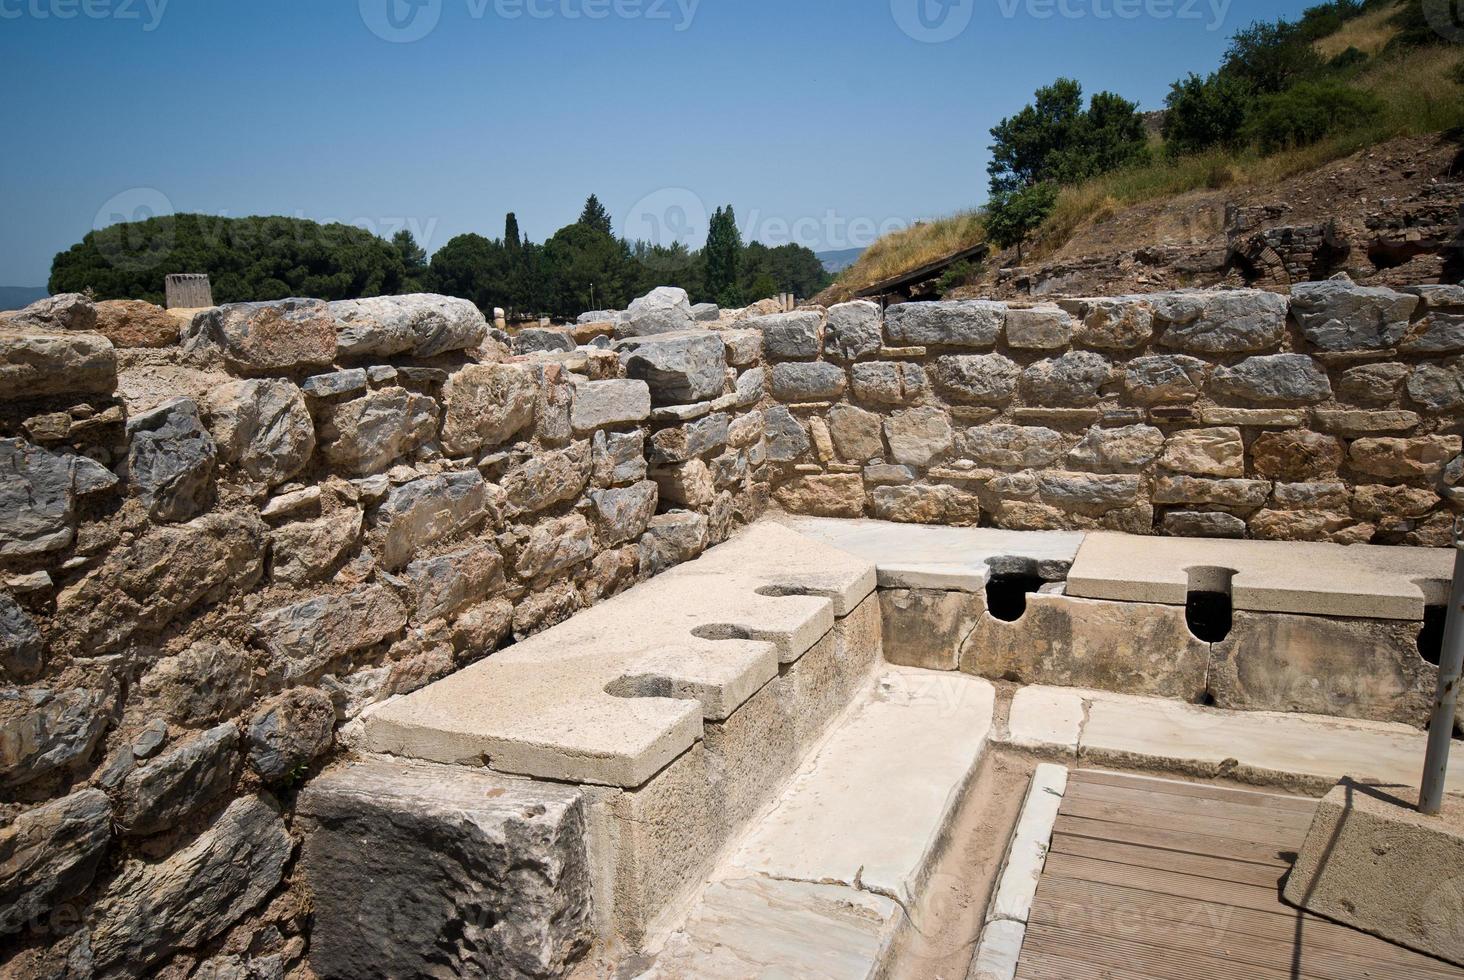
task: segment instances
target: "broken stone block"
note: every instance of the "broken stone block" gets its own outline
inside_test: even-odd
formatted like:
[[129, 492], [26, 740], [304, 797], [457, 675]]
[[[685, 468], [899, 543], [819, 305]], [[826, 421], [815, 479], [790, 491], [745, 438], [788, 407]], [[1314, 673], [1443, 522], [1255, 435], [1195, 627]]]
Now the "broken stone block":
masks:
[[[365, 392], [369, 388], [368, 380], [378, 380], [369, 375], [367, 369], [357, 368], [318, 375], [309, 378], [300, 386], [303, 393], [311, 398], [320, 399], [332, 398]], [[389, 368], [391, 375], [385, 376], [380, 380], [390, 380], [396, 377], [395, 368]]]
[[452, 975], [509, 978], [561, 977], [593, 941], [592, 905], [583, 804], [578, 790], [545, 783], [507, 780], [479, 769], [392, 761], [369, 761], [349, 765], [313, 780], [301, 795], [297, 811], [306, 831], [299, 866], [315, 900], [309, 966], [323, 977]]
[[1154, 355], [1135, 359], [1125, 364], [1124, 385], [1129, 397], [1140, 405], [1164, 405], [1188, 403], [1197, 400], [1211, 367], [1200, 359], [1183, 355]]
[[1211, 389], [1218, 396], [1235, 398], [1265, 405], [1308, 405], [1325, 401], [1332, 396], [1332, 388], [1326, 372], [1313, 358], [1299, 354], [1279, 354], [1249, 358], [1232, 368], [1223, 366], [1216, 368], [1211, 380]]
[[41, 671], [44, 658], [44, 642], [32, 618], [14, 599], [8, 592], [0, 592], [0, 673], [0, 677], [13, 680], [29, 680]]
[[864, 515], [865, 497], [863, 482], [859, 474], [827, 474], [802, 476], [778, 487], [774, 495], [781, 506], [790, 513], [813, 516], [828, 517], [859, 518]]
[[1317, 282], [1296, 283], [1292, 288], [1291, 311], [1308, 341], [1324, 351], [1384, 349], [1396, 346], [1407, 332], [1412, 314], [1420, 298], [1380, 287], [1361, 287], [1344, 278]]
[[333, 741], [336, 716], [333, 702], [321, 691], [310, 688], [294, 688], [264, 703], [251, 717], [247, 731], [248, 765], [268, 784], [289, 782], [329, 750]]
[[1084, 317], [1074, 333], [1073, 341], [1076, 345], [1105, 350], [1132, 350], [1147, 345], [1154, 333], [1154, 314], [1152, 306], [1147, 301], [1127, 299], [1098, 299], [1086, 302]]
[[208, 425], [223, 461], [237, 466], [251, 478], [272, 487], [285, 482], [306, 467], [315, 448], [315, 427], [299, 388], [286, 380], [232, 381], [211, 391], [207, 397]]
[[1343, 459], [1343, 446], [1336, 438], [1306, 431], [1292, 431], [1261, 434], [1252, 445], [1252, 459], [1256, 471], [1260, 476], [1288, 482], [1310, 482], [1336, 476]]
[[576, 386], [571, 421], [574, 431], [580, 434], [604, 427], [642, 421], [650, 416], [651, 406], [649, 387], [641, 381], [611, 380], [583, 383]]
[[767, 454], [770, 461], [778, 463], [790, 463], [805, 457], [812, 451], [812, 445], [803, 426], [785, 407], [777, 406], [762, 411], [767, 437]]
[[[917, 364], [894, 362], [870, 362], [855, 364], [851, 369], [853, 388], [856, 397], [863, 402], [882, 405], [902, 405], [917, 400], [927, 388], [927, 380], [924, 370]], [[1013, 380], [1007, 387], [1014, 392], [1016, 365], [1008, 361]], [[1004, 400], [1010, 400], [1010, 390]]]
[[592, 444], [592, 471], [594, 483], [598, 486], [609, 486], [638, 482], [646, 477], [647, 467], [644, 451], [644, 430], [636, 430], [628, 433], [616, 433], [596, 432]]
[[487, 336], [488, 328], [485, 317], [472, 302], [459, 298], [426, 294], [375, 297], [331, 302], [328, 309], [338, 331], [336, 354], [342, 358], [386, 357], [403, 354], [427, 359], [451, 351], [472, 349], [481, 345]]
[[1407, 381], [1407, 393], [1412, 400], [1432, 412], [1452, 412], [1464, 406], [1464, 358], [1453, 358], [1442, 364], [1424, 364], [1417, 367]]
[[685, 463], [651, 472], [651, 477], [659, 487], [659, 495], [661, 503], [701, 510], [710, 507], [715, 497], [715, 488], [709, 469], [701, 459], [694, 459]]
[[1452, 459], [1460, 453], [1462, 439], [1458, 436], [1435, 435], [1413, 439], [1385, 438], [1366, 438], [1354, 440], [1349, 451], [1349, 464], [1359, 472], [1385, 479], [1437, 478]]
[[746, 322], [743, 326], [761, 331], [763, 336], [763, 353], [768, 360], [793, 360], [818, 358], [823, 349], [824, 327], [824, 317], [815, 311], [797, 311], [755, 318]]
[[226, 723], [187, 740], [170, 751], [132, 770], [121, 784], [116, 822], [123, 833], [135, 836], [155, 834], [175, 826], [227, 791], [231, 783], [235, 768], [238, 728], [232, 723]]
[[1396, 400], [1402, 384], [1409, 374], [1408, 365], [1396, 363], [1381, 363], [1364, 365], [1348, 369], [1342, 375], [1337, 388], [1337, 396], [1342, 402], [1370, 406], [1381, 406], [1390, 404]]
[[602, 536], [606, 546], [613, 547], [637, 538], [645, 531], [656, 511], [658, 500], [658, 487], [654, 481], [643, 481], [628, 488], [592, 491], [589, 496], [602, 530]]
[[893, 664], [930, 670], [953, 671], [958, 669], [962, 644], [986, 613], [985, 595], [980, 592], [948, 591], [924, 589], [881, 589], [878, 593], [882, 615], [884, 659]]
[[85, 891], [92, 882], [111, 836], [111, 807], [105, 794], [95, 789], [86, 789], [25, 811], [0, 830], [0, 935], [17, 932], [29, 925], [43, 927], [48, 912]]
[[374, 520], [374, 527], [382, 542], [382, 562], [389, 570], [404, 567], [421, 547], [471, 530], [481, 524], [487, 514], [487, 485], [481, 474], [474, 470], [422, 478], [393, 488], [377, 510]]
[[830, 356], [845, 362], [852, 362], [878, 353], [882, 346], [881, 310], [878, 304], [863, 300], [839, 304], [829, 308], [825, 348]]
[[1039, 362], [1027, 368], [1022, 375], [1022, 386], [1029, 404], [1043, 406], [1084, 406], [1096, 404], [1102, 397], [1100, 389], [1111, 379], [1112, 367], [1104, 357], [1095, 353], [1074, 351], [1054, 359]]
[[63, 293], [42, 298], [18, 311], [0, 313], [0, 322], [16, 327], [57, 331], [75, 331], [88, 332], [97, 330], [97, 307], [86, 295], [79, 293]]
[[1247, 526], [1244, 520], [1233, 515], [1217, 512], [1176, 511], [1164, 514], [1163, 525], [1164, 533], [1171, 536], [1184, 537], [1240, 539], [1245, 537]]
[[0, 400], [14, 400], [59, 395], [111, 394], [116, 389], [117, 377], [115, 351], [110, 341], [98, 334], [43, 331], [0, 323]]
[[654, 517], [639, 543], [639, 561], [642, 577], [647, 578], [695, 558], [705, 551], [709, 543], [709, 522], [706, 516], [698, 513], [679, 511]]
[[588, 521], [583, 515], [576, 513], [537, 525], [518, 554], [515, 569], [519, 576], [527, 580], [551, 575], [589, 560], [594, 554], [594, 535]]
[[1160, 465], [1174, 472], [1200, 476], [1221, 477], [1244, 477], [1244, 443], [1239, 429], [1227, 427], [1220, 428], [1184, 430], [1176, 433], [1167, 441]]
[[589, 481], [591, 469], [590, 446], [589, 441], [582, 441], [563, 450], [535, 455], [508, 472], [500, 483], [507, 497], [510, 515], [534, 513], [560, 502], [571, 500], [579, 496]]
[[577, 345], [573, 336], [567, 330], [550, 328], [524, 328], [514, 335], [512, 348], [515, 355], [528, 355], [539, 353], [570, 352], [575, 350]]
[[421, 624], [447, 618], [463, 607], [486, 598], [504, 585], [503, 558], [495, 548], [482, 544], [475, 544], [467, 548], [440, 556], [413, 561], [402, 573], [402, 578], [412, 587], [415, 604], [414, 619]]
[[360, 542], [363, 529], [363, 513], [350, 507], [312, 521], [287, 524], [271, 532], [271, 555], [270, 576], [272, 581], [293, 585], [300, 585], [326, 578]]
[[904, 303], [891, 306], [886, 312], [886, 330], [891, 341], [898, 344], [918, 346], [942, 346], [991, 347], [996, 343], [1006, 321], [1007, 311], [1005, 304], [979, 300]]
[[113, 475], [89, 458], [47, 451], [20, 439], [0, 439], [0, 558], [30, 557], [64, 549], [73, 542], [76, 520], [74, 506], [76, 497], [109, 489], [118, 483]]
[[162, 860], [128, 859], [94, 905], [91, 950], [99, 974], [142, 973], [182, 949], [196, 947], [223, 933], [246, 913], [258, 906], [279, 884], [294, 844], [274, 803], [256, 795], [235, 800], [200, 835]]
[[88, 760], [111, 719], [113, 697], [110, 689], [33, 687], [21, 688], [0, 688], [0, 730], [6, 734], [0, 741], [0, 786], [18, 786], [81, 765]]
[[954, 444], [954, 434], [948, 413], [938, 408], [928, 407], [907, 410], [890, 415], [884, 422], [885, 435], [895, 462], [916, 467], [925, 467], [950, 452]]
[[[1020, 369], [1016, 363], [1000, 354], [951, 356], [938, 358], [932, 371], [935, 385], [950, 401], [966, 404], [1002, 407], [1010, 403], [1016, 392]], [[890, 404], [891, 399], [879, 398], [875, 400]]]
[[200, 312], [182, 333], [183, 347], [191, 351], [218, 351], [232, 370], [248, 373], [279, 373], [331, 366], [337, 356], [337, 324], [326, 302], [313, 299], [287, 299], [282, 301], [225, 305]]
[[617, 323], [616, 332], [617, 337], [638, 337], [686, 331], [694, 328], [696, 321], [686, 290], [676, 287], [658, 287], [646, 295], [633, 301], [623, 315], [603, 317]]
[[650, 386], [653, 406], [682, 405], [716, 398], [722, 394], [726, 385], [725, 345], [716, 333], [708, 331], [660, 334], [652, 337], [629, 338], [616, 343], [627, 377], [645, 382]]
[[332, 465], [350, 474], [364, 476], [383, 472], [400, 458], [437, 437], [439, 406], [433, 398], [398, 387], [375, 390], [361, 398], [330, 407], [324, 412], [320, 433], [323, 454]]
[[883, 458], [885, 451], [882, 433], [882, 421], [880, 416], [851, 405], [841, 404], [831, 407], [828, 416], [828, 425], [831, 438], [840, 457], [849, 462], [865, 462], [872, 459]]
[[534, 423], [539, 388], [533, 372], [527, 365], [507, 364], [467, 365], [451, 375], [443, 390], [444, 412], [441, 437], [444, 451], [453, 456], [465, 456], [506, 443]]
[[178, 523], [190, 520], [208, 509], [213, 497], [216, 444], [203, 425], [197, 406], [191, 399], [177, 397], [151, 411], [128, 419], [127, 436], [129, 441], [128, 478], [153, 519], [163, 522]]
[[156, 712], [174, 724], [190, 727], [211, 725], [238, 714], [252, 702], [258, 680], [254, 671], [256, 657], [228, 641], [203, 640], [193, 644], [180, 654], [159, 660], [143, 676], [138, 689], [149, 707], [149, 713]]
[[407, 612], [393, 592], [381, 585], [370, 585], [342, 594], [320, 596], [269, 611], [258, 619], [255, 632], [258, 643], [276, 659], [279, 671], [289, 680], [304, 679], [319, 672], [336, 659], [354, 651], [371, 647], [401, 630], [407, 623]]

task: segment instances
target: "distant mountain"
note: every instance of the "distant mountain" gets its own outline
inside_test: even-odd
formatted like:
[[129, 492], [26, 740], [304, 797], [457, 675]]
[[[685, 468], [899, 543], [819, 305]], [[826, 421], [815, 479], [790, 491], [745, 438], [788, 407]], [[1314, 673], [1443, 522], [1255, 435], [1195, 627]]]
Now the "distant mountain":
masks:
[[864, 248], [853, 248], [849, 249], [820, 252], [815, 254], [821, 262], [824, 269], [831, 274], [836, 274], [846, 269], [855, 263], [865, 250]]
[[0, 286], [0, 312], [18, 310], [23, 308], [38, 300], [51, 295], [46, 287], [34, 287]]

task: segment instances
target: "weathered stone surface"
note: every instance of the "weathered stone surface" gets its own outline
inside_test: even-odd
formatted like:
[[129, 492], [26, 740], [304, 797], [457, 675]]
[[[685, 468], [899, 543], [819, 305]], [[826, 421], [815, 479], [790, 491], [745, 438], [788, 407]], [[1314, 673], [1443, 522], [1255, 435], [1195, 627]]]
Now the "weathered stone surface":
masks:
[[468, 531], [481, 523], [487, 513], [485, 480], [476, 470], [423, 478], [394, 488], [375, 514], [374, 525], [382, 540], [382, 562], [389, 570], [404, 567], [422, 546]]
[[[1028, 594], [1026, 613], [1018, 623], [1006, 623], [983, 616], [962, 647], [961, 670], [984, 677], [1033, 684], [1079, 687], [1194, 701], [1204, 690], [1210, 646], [1189, 634], [1184, 607], [1088, 600], [1048, 594]], [[1043, 637], [1043, 642], [1033, 643], [1034, 636]]]
[[1132, 506], [1138, 502], [1141, 489], [1140, 478], [1136, 476], [1116, 475], [1100, 475], [1052, 470], [1037, 473], [1037, 495], [1043, 503], [1079, 513], [1101, 514], [1118, 508]]
[[891, 341], [898, 344], [943, 346], [990, 347], [995, 344], [1005, 323], [1007, 312], [1005, 304], [979, 300], [906, 303], [891, 306], [886, 312], [886, 331]]
[[1442, 364], [1420, 364], [1408, 379], [1407, 390], [1412, 400], [1432, 412], [1452, 412], [1464, 407], [1464, 358], [1454, 358]]
[[116, 300], [95, 303], [95, 326], [90, 328], [103, 335], [118, 348], [162, 348], [178, 344], [180, 335], [180, 323], [164, 309], [147, 302], [132, 300]]
[[1304, 541], [1344, 543], [1365, 543], [1372, 537], [1370, 528], [1357, 541], [1355, 529], [1360, 526], [1349, 514], [1312, 510], [1263, 510], [1250, 517], [1249, 524], [1252, 537], [1263, 540]]
[[577, 498], [588, 483], [591, 469], [590, 446], [589, 441], [581, 441], [563, 450], [534, 455], [504, 475], [501, 485], [507, 496], [510, 516], [536, 512], [558, 503]]
[[252, 702], [259, 679], [255, 674], [253, 656], [229, 642], [206, 639], [193, 644], [180, 654], [160, 660], [143, 675], [139, 688], [150, 709], [174, 724], [190, 727], [212, 725], [237, 714]]
[[60, 904], [80, 895], [91, 884], [111, 836], [110, 806], [106, 795], [97, 789], [86, 789], [23, 812], [0, 831], [0, 935], [16, 932], [31, 924], [44, 928], [47, 914]]
[[1398, 621], [1341, 619], [1236, 611], [1229, 637], [1214, 646], [1209, 685], [1219, 707], [1240, 710], [1295, 712], [1426, 725], [1437, 672], [1418, 655], [1418, 624]]
[[195, 839], [161, 860], [132, 859], [126, 862], [95, 905], [91, 945], [98, 973], [104, 976], [142, 973], [181, 949], [193, 948], [220, 934], [274, 891], [294, 847], [276, 805], [253, 795], [236, 800]]
[[0, 439], [0, 558], [29, 557], [63, 549], [72, 543], [76, 522], [74, 503], [79, 492], [108, 488], [116, 483], [115, 477], [91, 460], [67, 454], [52, 453], [20, 439]]
[[453, 456], [467, 455], [508, 442], [525, 429], [533, 425], [539, 392], [535, 377], [529, 366], [512, 364], [468, 365], [453, 373], [443, 391], [444, 413], [441, 438], [444, 451]]
[[608, 486], [637, 482], [645, 478], [647, 467], [644, 452], [644, 433], [641, 429], [626, 433], [616, 433], [596, 432], [592, 444], [592, 471], [596, 486]]
[[879, 486], [872, 492], [875, 514], [878, 519], [901, 523], [976, 526], [980, 518], [980, 501], [975, 494], [947, 485]]
[[899, 362], [870, 362], [854, 364], [851, 369], [853, 390], [857, 398], [864, 402], [879, 405], [903, 405], [919, 399], [928, 387], [925, 371], [919, 365]]
[[136, 542], [111, 552], [103, 565], [57, 596], [58, 614], [74, 636], [80, 649], [93, 656], [109, 652], [138, 632], [159, 630], [203, 600], [219, 597], [233, 589], [247, 589], [261, 578], [268, 530], [252, 511], [208, 514], [183, 526], [153, 528]]
[[1433, 312], [1413, 325], [1398, 349], [1405, 353], [1436, 354], [1443, 353], [1456, 353], [1464, 351], [1464, 313], [1451, 313]]
[[1238, 290], [1204, 293], [1166, 293], [1146, 297], [1153, 303], [1158, 317], [1165, 326], [1161, 341], [1167, 347], [1199, 354], [1223, 354], [1264, 350], [1279, 344], [1284, 337], [1288, 305], [1286, 297], [1263, 290]]
[[336, 714], [332, 700], [320, 691], [310, 688], [295, 688], [275, 697], [261, 706], [250, 719], [247, 734], [248, 765], [267, 783], [276, 784], [288, 781], [328, 751], [333, 741]]
[[217, 350], [233, 370], [249, 373], [276, 373], [331, 366], [337, 356], [337, 323], [326, 302], [312, 299], [287, 299], [275, 302], [245, 303], [222, 306], [200, 312], [183, 332], [182, 339], [186, 350]]
[[1186, 537], [1244, 539], [1247, 527], [1244, 520], [1233, 515], [1217, 512], [1176, 511], [1164, 514], [1163, 525], [1164, 533], [1171, 536]]
[[1349, 460], [1351, 467], [1361, 473], [1387, 479], [1436, 478], [1443, 472], [1445, 466], [1461, 451], [1461, 438], [1457, 436], [1435, 435], [1413, 439], [1387, 438], [1365, 438], [1354, 441], [1350, 447]]
[[82, 293], [63, 293], [42, 298], [17, 311], [0, 313], [0, 322], [17, 327], [58, 331], [95, 331], [97, 327], [97, 312], [95, 304]]
[[1352, 499], [1352, 511], [1355, 516], [1369, 520], [1396, 518], [1415, 519], [1428, 515], [1439, 504], [1439, 496], [1434, 490], [1407, 487], [1364, 485], [1355, 488]]
[[49, 332], [30, 329], [19, 329], [0, 323], [0, 400], [14, 400], [52, 395], [110, 394], [115, 388], [117, 380], [115, 351], [110, 341], [98, 334]]
[[1107, 350], [1132, 350], [1147, 345], [1154, 333], [1154, 315], [1152, 306], [1147, 301], [1127, 299], [1100, 299], [1087, 302], [1083, 320], [1074, 332], [1073, 341], [1076, 345]]
[[357, 394], [368, 390], [370, 378], [365, 368], [353, 368], [312, 376], [302, 383], [301, 390], [306, 396], [318, 399], [333, 398], [350, 394]]
[[824, 517], [859, 518], [864, 514], [865, 495], [863, 482], [859, 474], [828, 474], [803, 476], [779, 486], [773, 495], [788, 513]]
[[715, 498], [715, 487], [709, 469], [701, 459], [694, 459], [684, 463], [652, 471], [651, 476], [658, 486], [661, 503], [700, 510], [709, 507]]
[[834, 400], [842, 395], [847, 385], [847, 378], [844, 371], [837, 365], [825, 362], [793, 362], [774, 365], [772, 372], [772, 392], [775, 398], [787, 402], [795, 403]]
[[1237, 479], [1212, 480], [1186, 476], [1164, 476], [1156, 479], [1153, 494], [1154, 504], [1210, 505], [1244, 509], [1261, 507], [1265, 504], [1273, 486], [1269, 481]]
[[191, 399], [178, 397], [151, 411], [127, 420], [127, 436], [129, 441], [128, 478], [153, 519], [166, 522], [187, 522], [209, 508], [213, 495], [216, 444], [202, 423], [197, 406]]
[[29, 680], [42, 670], [44, 656], [44, 642], [31, 616], [14, 599], [8, 592], [0, 592], [0, 671], [0, 675], [8, 679]]
[[1331, 397], [1332, 389], [1326, 373], [1314, 359], [1301, 354], [1280, 354], [1248, 358], [1233, 368], [1222, 366], [1216, 369], [1211, 380], [1211, 390], [1219, 397], [1228, 397], [1269, 405], [1302, 405], [1319, 403]]
[[676, 287], [658, 287], [646, 295], [632, 301], [623, 318], [617, 318], [616, 334], [620, 337], [632, 337], [649, 336], [693, 329], [696, 322], [686, 290]]
[[549, 784], [506, 780], [481, 770], [395, 761], [367, 761], [339, 769], [311, 782], [297, 808], [307, 827], [301, 858], [302, 873], [316, 899], [309, 965], [324, 977], [445, 975], [505, 978], [546, 978], [564, 975], [594, 939], [583, 802], [577, 789]]
[[[965, 355], [942, 357], [936, 361], [933, 371], [935, 386], [949, 399], [957, 403], [1001, 407], [1011, 401], [1016, 392], [1020, 368], [1008, 358], [999, 354]], [[870, 399], [888, 403], [889, 399]]]
[[531, 327], [522, 329], [514, 335], [512, 348], [515, 355], [526, 355], [543, 352], [567, 352], [575, 350], [577, 346], [574, 337], [565, 329]]
[[726, 346], [726, 356], [728, 364], [741, 368], [755, 364], [761, 355], [763, 339], [762, 333], [756, 330], [742, 329], [726, 329], [718, 331]]
[[949, 414], [939, 408], [927, 407], [897, 412], [887, 418], [884, 423], [885, 435], [889, 445], [891, 458], [897, 463], [924, 468], [950, 452], [954, 444], [954, 434]]
[[1410, 373], [1407, 365], [1396, 363], [1380, 363], [1363, 365], [1346, 370], [1342, 375], [1337, 388], [1337, 396], [1344, 402], [1373, 407], [1391, 404], [1397, 399], [1401, 386]]
[[852, 462], [862, 462], [883, 457], [885, 452], [882, 434], [882, 418], [878, 415], [850, 405], [841, 404], [831, 407], [828, 416], [828, 427], [836, 450], [842, 459]]
[[770, 461], [778, 463], [790, 463], [807, 456], [812, 448], [806, 431], [802, 425], [785, 407], [777, 406], [762, 411], [767, 437], [767, 454]]
[[1209, 365], [1200, 359], [1183, 355], [1154, 355], [1135, 359], [1125, 365], [1124, 383], [1126, 392], [1131, 399], [1141, 405], [1183, 404], [1195, 401], [1199, 396], [1209, 371]]
[[622, 340], [615, 344], [628, 378], [646, 381], [650, 388], [653, 406], [681, 405], [716, 398], [722, 394], [726, 384], [725, 346], [719, 335], [710, 331], [659, 334], [655, 336]]
[[287, 524], [271, 532], [271, 555], [270, 576], [273, 581], [291, 585], [301, 585], [325, 578], [353, 551], [361, 539], [364, 521], [362, 512], [355, 509], [342, 509], [313, 521]]
[[719, 321], [721, 312], [717, 304], [713, 303], [700, 303], [692, 305], [691, 310], [694, 321], [714, 323]]
[[881, 309], [877, 303], [861, 300], [836, 305], [829, 308], [825, 348], [830, 356], [842, 361], [849, 362], [877, 354], [882, 345]]
[[1244, 477], [1244, 444], [1239, 429], [1233, 428], [1188, 429], [1175, 433], [1167, 442], [1160, 464], [1171, 471], [1200, 476], [1223, 477]]
[[1422, 419], [1414, 412], [1397, 410], [1379, 411], [1313, 409], [1312, 418], [1316, 427], [1326, 432], [1349, 437], [1384, 434], [1405, 433], [1415, 429]]
[[1281, 509], [1335, 511], [1347, 511], [1350, 507], [1351, 494], [1346, 484], [1338, 482], [1307, 482], [1303, 483], [1277, 483], [1270, 502], [1272, 508]]
[[375, 390], [364, 397], [333, 406], [326, 412], [320, 430], [323, 454], [332, 465], [352, 474], [368, 475], [385, 471], [397, 460], [435, 438], [437, 434], [439, 407], [434, 399], [396, 387]]
[[645, 531], [656, 511], [658, 500], [658, 484], [647, 479], [628, 488], [592, 491], [589, 496], [602, 531], [602, 537], [606, 547], [614, 547], [637, 538]]
[[575, 387], [575, 397], [571, 419], [574, 432], [583, 433], [604, 427], [640, 421], [650, 417], [651, 404], [649, 387], [642, 381], [610, 380], [580, 384]]
[[1336, 476], [1343, 459], [1343, 445], [1334, 437], [1298, 430], [1278, 433], [1264, 433], [1253, 443], [1251, 451], [1256, 472], [1263, 477], [1290, 482], [1308, 482]]
[[520, 549], [514, 567], [520, 577], [530, 579], [547, 576], [589, 560], [595, 552], [593, 531], [587, 519], [582, 514], [574, 513], [536, 526], [525, 544]]
[[18, 786], [83, 763], [89, 758], [108, 722], [112, 698], [110, 691], [85, 688], [54, 689], [47, 687], [0, 688], [0, 786]]
[[1073, 439], [1046, 427], [992, 424], [972, 427], [963, 432], [958, 451], [981, 466], [1008, 469], [1044, 468], [1056, 464], [1069, 451]]
[[659, 515], [654, 518], [639, 543], [639, 564], [643, 578], [653, 576], [674, 566], [694, 559], [707, 549], [709, 542], [709, 521], [705, 515], [685, 511]]
[[1100, 388], [1109, 381], [1112, 371], [1109, 362], [1099, 354], [1088, 352], [1071, 352], [1057, 358], [1036, 363], [1025, 370], [1022, 375], [1023, 389], [1028, 403], [1040, 406], [1082, 406], [1096, 404], [1101, 398]]
[[432, 294], [413, 294], [331, 302], [328, 309], [338, 329], [337, 353], [340, 358], [377, 358], [403, 354], [426, 358], [453, 351], [479, 347], [487, 336], [488, 326], [483, 314], [468, 300]]
[[315, 427], [300, 389], [288, 381], [268, 380], [229, 381], [207, 395], [207, 423], [223, 461], [237, 466], [252, 479], [272, 487], [284, 482], [306, 467], [315, 447]]
[[148, 835], [170, 829], [228, 791], [235, 769], [238, 728], [232, 723], [226, 723], [194, 737], [132, 771], [123, 781], [119, 793], [116, 821], [123, 834]]
[[761, 331], [763, 335], [763, 353], [768, 360], [792, 360], [817, 358], [823, 350], [824, 317], [815, 311], [797, 311], [756, 318], [746, 322], [743, 326]]
[[1069, 467], [1101, 473], [1129, 473], [1142, 471], [1160, 455], [1165, 445], [1164, 435], [1159, 429], [1146, 425], [1133, 425], [1110, 429], [1093, 426], [1082, 441], [1067, 457]]
[[1312, 344], [1325, 351], [1390, 348], [1396, 346], [1407, 332], [1411, 315], [1419, 302], [1418, 297], [1396, 292], [1387, 288], [1358, 286], [1346, 279], [1333, 279], [1327, 281], [1295, 284], [1292, 289], [1291, 310], [1304, 335]]
[[922, 589], [880, 589], [878, 593], [883, 631], [883, 648], [889, 663], [928, 670], [952, 671], [957, 670], [961, 644], [987, 611], [984, 593]]
[[414, 618], [421, 623], [447, 618], [463, 607], [486, 598], [504, 585], [503, 560], [497, 549], [483, 543], [475, 543], [469, 547], [443, 555], [411, 562], [401, 575], [412, 588], [415, 608]]
[[1011, 347], [1021, 349], [1048, 350], [1062, 349], [1067, 346], [1072, 338], [1074, 327], [1073, 318], [1058, 306], [1044, 306], [1027, 309], [1008, 309], [1006, 321], [1006, 338]]
[[345, 593], [320, 596], [269, 611], [258, 619], [255, 632], [257, 642], [277, 660], [277, 667], [287, 680], [304, 679], [318, 673], [339, 657], [374, 645], [397, 633], [407, 624], [407, 613], [402, 604], [390, 590], [380, 585], [369, 585]]

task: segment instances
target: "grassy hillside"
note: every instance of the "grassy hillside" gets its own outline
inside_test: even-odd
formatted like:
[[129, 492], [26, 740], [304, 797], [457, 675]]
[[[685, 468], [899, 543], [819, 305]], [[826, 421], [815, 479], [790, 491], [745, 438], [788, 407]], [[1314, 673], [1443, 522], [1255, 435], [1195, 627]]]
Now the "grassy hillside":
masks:
[[[1376, 117], [1364, 126], [1306, 145], [1263, 156], [1254, 146], [1238, 150], [1218, 149], [1174, 159], [1165, 154], [1157, 137], [1149, 161], [1061, 189], [1055, 209], [1039, 231], [1024, 260], [1039, 260], [1060, 250], [1078, 231], [1131, 205], [1172, 197], [1199, 189], [1270, 183], [1313, 169], [1387, 140], [1464, 128], [1464, 91], [1459, 80], [1464, 49], [1457, 45], [1440, 44], [1421, 47], [1389, 47], [1399, 30], [1391, 21], [1403, 5], [1372, 10], [1343, 24], [1339, 30], [1315, 42], [1314, 47], [1327, 60], [1354, 48], [1370, 57], [1344, 76], [1346, 84], [1376, 95], [1382, 105]], [[858, 263], [842, 274], [825, 298], [840, 300], [868, 285], [982, 241], [982, 216], [978, 209], [922, 224], [879, 240]]]

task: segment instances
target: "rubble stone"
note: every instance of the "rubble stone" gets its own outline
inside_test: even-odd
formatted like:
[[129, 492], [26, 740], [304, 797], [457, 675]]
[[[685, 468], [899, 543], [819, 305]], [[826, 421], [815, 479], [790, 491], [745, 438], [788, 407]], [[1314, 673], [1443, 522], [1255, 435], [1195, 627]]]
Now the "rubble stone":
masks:
[[329, 367], [335, 361], [337, 350], [337, 331], [335, 318], [324, 301], [309, 299], [287, 299], [282, 301], [225, 305], [200, 312], [181, 335], [186, 350], [217, 350], [230, 368], [243, 373], [270, 374]]
[[208, 509], [213, 497], [216, 445], [200, 419], [197, 405], [190, 399], [177, 397], [149, 412], [129, 419], [126, 430], [129, 441], [128, 477], [154, 520], [173, 523], [188, 521]]

